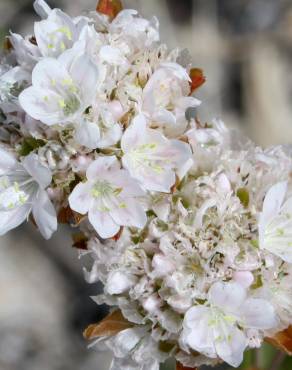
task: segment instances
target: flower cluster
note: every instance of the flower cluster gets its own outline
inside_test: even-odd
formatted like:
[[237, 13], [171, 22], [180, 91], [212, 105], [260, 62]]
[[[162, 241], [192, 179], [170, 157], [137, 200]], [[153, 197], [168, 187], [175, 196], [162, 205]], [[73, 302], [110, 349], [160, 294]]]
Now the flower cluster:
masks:
[[236, 132], [227, 128], [220, 120], [202, 124], [195, 114], [200, 101], [193, 96], [195, 90], [204, 80], [200, 70], [194, 69], [184, 51], [170, 50], [159, 42], [158, 19], [145, 20], [134, 10], [121, 10], [119, 1], [100, 1], [96, 11], [73, 19], [59, 9], [52, 9], [42, 0], [36, 0], [34, 6], [41, 19], [34, 26], [34, 35], [25, 37], [12, 33], [7, 39], [0, 67], [0, 108], [1, 116], [0, 139], [0, 234], [6, 233], [30, 217], [45, 238], [50, 238], [60, 221], [80, 226], [84, 252], [93, 258], [93, 266], [84, 273], [90, 283], [100, 280], [104, 285], [104, 293], [94, 298], [98, 304], [107, 303], [120, 318], [112, 329], [101, 332], [99, 326], [90, 329], [90, 338], [97, 338], [98, 347], [111, 349], [114, 354], [111, 370], [158, 370], [160, 363], [172, 357], [185, 366], [192, 367], [224, 361], [235, 367], [241, 363], [245, 349], [259, 347], [266, 336], [271, 336], [292, 324], [292, 156], [289, 147], [279, 146], [263, 150]]

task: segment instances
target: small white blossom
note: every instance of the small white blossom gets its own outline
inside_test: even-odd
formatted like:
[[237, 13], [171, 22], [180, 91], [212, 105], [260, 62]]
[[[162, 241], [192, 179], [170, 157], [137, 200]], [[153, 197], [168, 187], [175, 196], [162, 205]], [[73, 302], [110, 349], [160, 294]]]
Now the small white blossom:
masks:
[[[32, 74], [32, 86], [26, 89], [20, 94], [19, 99], [21, 105], [26, 112], [32, 117], [48, 125], [75, 123], [77, 125], [84, 121], [83, 112], [92, 104], [98, 80], [98, 71], [96, 67], [85, 54], [76, 55], [73, 49], [63, 54], [58, 60], [50, 58], [45, 58], [37, 64]], [[96, 126], [94, 134], [99, 135], [99, 128]], [[85, 131], [87, 127], [85, 121], [84, 126]]]
[[0, 234], [3, 235], [8, 231], [18, 226], [27, 219], [31, 212], [38, 227], [43, 236], [48, 240], [57, 228], [56, 212], [45, 190], [51, 181], [51, 174], [49, 170], [38, 162], [38, 157], [34, 154], [30, 154], [20, 163], [10, 154], [1, 148], [0, 151], [0, 227]]
[[243, 353], [247, 345], [247, 338], [244, 332], [245, 328], [269, 329], [275, 327], [277, 323], [273, 307], [267, 302], [261, 299], [247, 298], [245, 290], [242, 286], [236, 283], [216, 283], [210, 289], [208, 297], [209, 305], [205, 305], [195, 306], [189, 309], [184, 318], [184, 330], [182, 335], [182, 339], [185, 344], [191, 348], [210, 357], [219, 357], [232, 366], [239, 366], [243, 358]]
[[142, 206], [137, 199], [145, 194], [134, 179], [131, 178], [126, 170], [121, 169], [116, 158], [112, 156], [97, 159], [88, 167], [86, 175], [87, 181], [76, 186], [69, 198], [70, 207], [74, 210], [82, 214], [88, 213], [89, 222], [91, 223], [99, 235], [103, 238], [108, 238], [113, 236], [118, 233], [120, 226], [132, 226], [141, 228], [145, 225], [147, 218]]
[[132, 125], [127, 129], [122, 138], [121, 145], [124, 155], [122, 159], [124, 167], [128, 169], [131, 175], [138, 180], [145, 189], [155, 191], [166, 192], [170, 192], [170, 188], [174, 185], [176, 178], [176, 173], [182, 177], [185, 172], [185, 166], [192, 165], [190, 145], [177, 140], [170, 140], [157, 131], [152, 129], [147, 128], [146, 121], [143, 115], [139, 115], [133, 121]]

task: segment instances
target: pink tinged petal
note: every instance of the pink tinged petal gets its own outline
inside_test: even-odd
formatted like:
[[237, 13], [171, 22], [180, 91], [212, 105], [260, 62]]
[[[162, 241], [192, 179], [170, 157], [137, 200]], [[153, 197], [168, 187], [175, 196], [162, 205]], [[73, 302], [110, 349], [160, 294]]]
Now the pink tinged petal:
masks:
[[121, 197], [129, 198], [134, 197], [144, 196], [145, 194], [138, 182], [130, 176], [130, 173], [126, 170], [121, 169], [121, 170], [116, 171], [116, 173], [112, 172], [107, 175], [108, 180], [113, 182], [112, 183], [116, 186], [122, 188], [122, 192], [120, 194]]
[[40, 190], [37, 195], [33, 207], [32, 212], [36, 223], [41, 233], [45, 239], [49, 239], [52, 235], [57, 229], [57, 222], [56, 211], [53, 205], [48, 196], [47, 192], [43, 190]]
[[97, 124], [93, 122], [91, 122], [87, 120], [83, 120], [75, 129], [75, 138], [78, 143], [90, 149], [94, 149], [98, 148], [98, 146], [100, 139], [100, 130]]
[[142, 207], [138, 202], [133, 199], [126, 199], [125, 201], [118, 205], [118, 207], [110, 211], [110, 213], [113, 219], [118, 225], [125, 226], [131, 226], [136, 227], [140, 229], [144, 227], [147, 221], [147, 217], [145, 212]]
[[40, 187], [45, 188], [51, 183], [52, 177], [51, 171], [46, 167], [41, 164], [37, 155], [33, 153], [34, 154], [30, 154], [23, 159], [22, 164], [23, 166], [26, 170], [39, 185]]
[[231, 282], [225, 283], [221, 282], [217, 282], [210, 287], [209, 294], [209, 300], [212, 305], [222, 308], [225, 312], [233, 312], [235, 313], [245, 300], [246, 296], [246, 290], [239, 284], [235, 282]]
[[10, 211], [1, 211], [0, 214], [0, 235], [3, 235], [9, 231], [15, 228], [24, 222], [27, 218], [31, 210], [31, 206], [30, 204], [26, 204], [22, 206], [14, 209]]
[[124, 113], [123, 107], [119, 101], [118, 100], [114, 100], [108, 103], [108, 109], [111, 113], [114, 119], [117, 121], [122, 117], [125, 112]]
[[230, 365], [234, 367], [238, 367], [242, 363], [243, 359], [243, 354], [245, 349], [247, 345], [247, 339], [242, 331], [236, 327], [231, 325], [224, 325], [224, 332], [218, 332], [217, 340], [215, 337], [215, 343], [216, 351], [219, 357], [223, 360]]
[[147, 190], [161, 192], [170, 193], [171, 188], [175, 183], [176, 179], [174, 171], [168, 170], [164, 170], [163, 172], [158, 174], [155, 172], [145, 172], [138, 176], [136, 176], [140, 181], [142, 186]]
[[92, 197], [91, 193], [92, 185], [88, 182], [84, 183], [80, 183], [75, 187], [73, 191], [68, 198], [70, 207], [73, 210], [81, 214], [86, 214], [90, 208], [90, 207], [92, 203]]
[[107, 171], [117, 170], [120, 168], [120, 164], [116, 157], [114, 156], [107, 156], [103, 157], [100, 157], [91, 163], [87, 170], [86, 175], [89, 180], [99, 180], [102, 176], [103, 174], [109, 172]]
[[109, 274], [107, 282], [105, 287], [106, 291], [110, 294], [119, 294], [123, 293], [127, 291], [132, 287], [134, 286], [138, 279], [134, 276], [125, 272], [119, 271], [114, 271]]
[[166, 276], [174, 272], [175, 270], [175, 266], [172, 261], [162, 254], [155, 254], [152, 260], [152, 265], [153, 271], [152, 275], [156, 277], [161, 277]]
[[247, 288], [251, 286], [254, 281], [254, 277], [252, 273], [249, 271], [236, 271], [235, 273], [234, 271], [233, 277], [234, 281], [235, 281], [239, 284], [245, 288]]
[[263, 330], [275, 328], [279, 323], [277, 319], [275, 311], [273, 306], [268, 302], [262, 299], [253, 298], [249, 298], [241, 305], [240, 312], [240, 316], [242, 319], [244, 326], [251, 328], [261, 329]]
[[91, 208], [88, 213], [88, 217], [89, 221], [101, 238], [105, 239], [108, 238], [115, 236], [119, 231], [120, 230], [120, 226], [114, 222], [113, 218], [111, 216], [108, 212], [102, 212], [97, 210], [93, 208]]
[[183, 326], [183, 333], [184, 339], [190, 348], [197, 351], [201, 352], [206, 355], [213, 358], [216, 357], [216, 353], [214, 343], [214, 338], [212, 329], [209, 323], [210, 317], [209, 312], [209, 308], [202, 306], [196, 306], [189, 309], [185, 315]]

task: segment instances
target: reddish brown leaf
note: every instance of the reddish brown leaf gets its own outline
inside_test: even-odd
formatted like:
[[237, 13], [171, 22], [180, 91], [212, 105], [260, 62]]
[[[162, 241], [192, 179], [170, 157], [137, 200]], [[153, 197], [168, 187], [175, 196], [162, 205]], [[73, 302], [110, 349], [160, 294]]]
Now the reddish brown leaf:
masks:
[[118, 310], [111, 313], [99, 323], [95, 324], [92, 324], [87, 327], [83, 333], [84, 338], [89, 340], [100, 337], [107, 336], [113, 336], [121, 331], [132, 327], [132, 324], [125, 319], [122, 314], [120, 310]]
[[58, 222], [62, 224], [69, 224], [73, 226], [77, 226], [84, 220], [85, 216], [78, 213], [72, 210], [70, 210], [72, 209], [68, 206], [61, 209], [58, 214]]
[[87, 250], [88, 249], [87, 246], [88, 238], [81, 232], [73, 234], [72, 238], [73, 240], [73, 245], [71, 245], [75, 248], [83, 250]]
[[190, 74], [191, 81], [190, 83], [191, 93], [193, 92], [205, 83], [206, 79], [203, 73], [203, 70], [198, 68], [191, 68], [189, 76]]
[[181, 363], [177, 362], [176, 365], [176, 370], [196, 370], [199, 368], [194, 368], [184, 367]]
[[111, 20], [114, 19], [117, 15], [123, 8], [121, 1], [122, 0], [99, 0], [97, 6], [96, 10], [101, 13], [109, 16]]
[[277, 333], [274, 337], [270, 338], [266, 338], [266, 341], [285, 352], [289, 355], [291, 356], [292, 354], [292, 326], [289, 326], [288, 328], [282, 331]]

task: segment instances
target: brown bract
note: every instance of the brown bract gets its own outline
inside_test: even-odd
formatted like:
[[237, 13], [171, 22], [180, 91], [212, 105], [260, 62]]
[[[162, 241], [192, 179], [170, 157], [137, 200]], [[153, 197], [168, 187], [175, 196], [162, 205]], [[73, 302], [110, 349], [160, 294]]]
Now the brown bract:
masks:
[[202, 85], [205, 83], [206, 79], [204, 75], [203, 70], [198, 68], [192, 68], [190, 71], [189, 75], [191, 79], [190, 86], [191, 90], [191, 94], [192, 93]]
[[77, 226], [79, 226], [86, 216], [84, 215], [82, 215], [72, 210], [71, 209], [68, 205], [67, 207], [64, 207], [59, 211], [58, 216], [58, 222], [62, 224], [68, 224], [74, 227]]
[[120, 0], [99, 0], [99, 1], [96, 8], [97, 12], [99, 12], [108, 16], [112, 21], [123, 8], [122, 4]]
[[116, 310], [103, 319], [100, 323], [92, 324], [87, 327], [83, 333], [84, 338], [88, 340], [94, 339], [100, 337], [104, 337], [111, 336], [115, 335], [124, 330], [132, 327], [132, 324], [124, 318], [120, 310]]
[[80, 232], [78, 233], [76, 233], [72, 235], [73, 242], [72, 246], [75, 248], [82, 250], [86, 250], [88, 249], [87, 245], [88, 241], [88, 239], [84, 233]]
[[184, 367], [181, 363], [177, 362], [176, 366], [176, 370], [198, 370], [198, 368], [194, 368]]
[[292, 326], [289, 326], [288, 328], [282, 331], [277, 333], [274, 337], [268, 338], [266, 338], [266, 341], [276, 347], [285, 352], [289, 355], [291, 356], [292, 354]]

